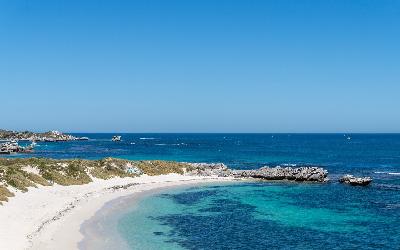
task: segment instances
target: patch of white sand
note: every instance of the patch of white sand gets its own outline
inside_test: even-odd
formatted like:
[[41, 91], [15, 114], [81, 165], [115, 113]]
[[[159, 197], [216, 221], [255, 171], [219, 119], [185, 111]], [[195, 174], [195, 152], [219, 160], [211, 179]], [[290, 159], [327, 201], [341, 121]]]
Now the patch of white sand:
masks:
[[167, 187], [184, 184], [194, 184], [204, 182], [232, 180], [228, 178], [211, 177], [189, 176], [174, 174], [169, 175], [151, 176], [144, 175], [134, 178], [115, 178], [107, 180], [94, 179], [91, 183], [83, 185], [65, 186], [56, 185], [47, 187], [31, 188], [28, 192], [24, 193], [18, 192], [15, 197], [11, 197], [3, 206], [0, 206], [0, 249], [8, 249], [12, 250], [27, 249], [77, 249], [79, 242], [84, 238], [80, 231], [80, 226], [84, 221], [89, 219], [108, 201], [124, 196], [157, 188]]

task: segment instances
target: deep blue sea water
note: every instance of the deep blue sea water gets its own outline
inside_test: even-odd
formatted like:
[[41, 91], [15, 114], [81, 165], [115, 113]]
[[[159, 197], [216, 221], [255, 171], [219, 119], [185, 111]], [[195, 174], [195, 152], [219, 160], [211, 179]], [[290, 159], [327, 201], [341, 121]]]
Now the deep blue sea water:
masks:
[[[317, 184], [266, 182], [205, 185], [197, 187], [188, 187], [169, 190], [143, 197], [134, 209], [126, 209], [118, 218], [114, 229], [132, 249], [359, 249], [400, 249], [400, 134], [180, 134], [121, 134], [123, 142], [111, 142], [112, 134], [79, 134], [92, 138], [88, 141], [49, 143], [39, 143], [34, 154], [12, 156], [17, 157], [87, 158], [118, 157], [128, 159], [160, 159], [195, 162], [222, 162], [233, 168], [247, 169], [260, 167], [264, 165], [299, 164], [321, 165], [328, 170], [332, 181], [325, 184]], [[345, 173], [370, 176], [375, 179], [369, 187], [355, 187], [339, 184], [336, 180], [338, 176]]]
[[122, 142], [112, 142], [111, 137], [115, 134], [75, 134], [79, 136], [88, 136], [92, 140], [51, 143], [39, 143], [35, 153], [26, 155], [18, 155], [14, 157], [25, 157], [80, 158], [95, 159], [105, 157], [117, 157], [129, 159], [159, 159], [198, 162], [222, 162], [233, 168], [254, 168], [266, 165], [275, 165], [284, 163], [291, 164], [316, 164], [325, 166], [329, 169], [346, 169], [364, 170], [378, 169], [383, 171], [398, 170], [400, 166], [400, 134], [254, 134], [122, 134]]

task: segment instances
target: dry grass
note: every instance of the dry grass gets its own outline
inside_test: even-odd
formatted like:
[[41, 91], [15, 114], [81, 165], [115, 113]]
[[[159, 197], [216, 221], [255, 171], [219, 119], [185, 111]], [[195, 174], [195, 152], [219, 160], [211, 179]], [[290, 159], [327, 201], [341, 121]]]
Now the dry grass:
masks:
[[0, 186], [0, 204], [1, 206], [3, 201], [4, 202], [8, 201], [8, 199], [9, 197], [13, 197], [15, 195], [11, 192], [5, 187], [1, 185]]

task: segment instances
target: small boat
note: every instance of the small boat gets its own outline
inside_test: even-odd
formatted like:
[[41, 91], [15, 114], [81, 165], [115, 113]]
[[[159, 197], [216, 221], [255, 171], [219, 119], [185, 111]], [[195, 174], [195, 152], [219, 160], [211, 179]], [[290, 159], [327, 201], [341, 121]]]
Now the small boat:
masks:
[[86, 140], [89, 140], [89, 138], [87, 137], [80, 137], [76, 138], [76, 140], [82, 141]]
[[121, 136], [113, 136], [112, 139], [112, 141], [118, 142], [116, 141], [121, 141]]

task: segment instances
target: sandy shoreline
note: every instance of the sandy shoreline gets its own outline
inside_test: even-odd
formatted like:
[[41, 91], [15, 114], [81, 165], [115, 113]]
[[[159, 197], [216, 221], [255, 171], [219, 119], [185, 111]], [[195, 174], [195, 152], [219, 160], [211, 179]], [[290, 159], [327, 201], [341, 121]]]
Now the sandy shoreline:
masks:
[[168, 174], [170, 175], [150, 176], [142, 176], [134, 178], [115, 178], [107, 180], [102, 180], [96, 179], [89, 184], [72, 186], [64, 186], [56, 185], [49, 187], [31, 188], [27, 193], [18, 193], [2, 206], [0, 206], [0, 249], [77, 249], [79, 243], [83, 238], [80, 228], [82, 224], [89, 219], [109, 201], [125, 196], [150, 190], [164, 188], [186, 184], [192, 184], [219, 181], [229, 181], [229, 178], [211, 177], [186, 176], [175, 174]]

